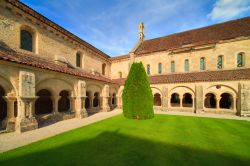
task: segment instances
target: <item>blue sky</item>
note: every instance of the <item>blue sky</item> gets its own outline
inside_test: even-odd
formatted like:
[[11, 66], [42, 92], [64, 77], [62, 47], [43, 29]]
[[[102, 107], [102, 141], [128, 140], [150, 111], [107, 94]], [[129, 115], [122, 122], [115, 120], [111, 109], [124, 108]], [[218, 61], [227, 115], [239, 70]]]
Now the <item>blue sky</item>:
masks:
[[174, 33], [196, 28], [243, 17], [250, 16], [250, 0], [20, 0], [24, 3], [56, 23], [93, 45], [107, 54], [111, 56], [114, 56], [126, 54], [132, 49], [138, 40], [138, 24], [143, 21], [145, 25], [145, 38], [148, 39], [164, 36]]

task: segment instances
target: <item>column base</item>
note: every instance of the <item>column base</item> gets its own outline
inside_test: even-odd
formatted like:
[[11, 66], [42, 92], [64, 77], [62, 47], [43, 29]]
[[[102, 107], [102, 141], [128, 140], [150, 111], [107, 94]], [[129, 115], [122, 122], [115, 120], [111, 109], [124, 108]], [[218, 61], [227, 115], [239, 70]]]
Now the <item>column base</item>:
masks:
[[21, 118], [23, 119], [17, 118], [16, 121], [16, 131], [21, 133], [24, 132], [36, 129], [38, 128], [38, 124], [36, 118], [34, 117], [30, 118]]
[[6, 128], [6, 132], [11, 132], [15, 131], [16, 118], [6, 118], [3, 122], [3, 127]]
[[110, 107], [103, 107], [102, 110], [102, 112], [109, 112], [110, 111]]
[[86, 110], [83, 110], [79, 111], [79, 113], [76, 113], [76, 117], [81, 119], [84, 118], [88, 117], [88, 114]]

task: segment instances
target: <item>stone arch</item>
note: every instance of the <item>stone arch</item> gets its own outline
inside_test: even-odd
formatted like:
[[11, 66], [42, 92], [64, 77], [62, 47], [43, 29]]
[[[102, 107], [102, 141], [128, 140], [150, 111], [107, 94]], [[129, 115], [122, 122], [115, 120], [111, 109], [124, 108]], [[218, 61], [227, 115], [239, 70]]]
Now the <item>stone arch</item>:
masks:
[[223, 93], [219, 96], [221, 96], [221, 98], [219, 102], [219, 104], [220, 108], [225, 109], [233, 109], [234, 99], [233, 101], [233, 96], [229, 93]]
[[154, 106], [161, 106], [162, 104], [161, 98], [161, 94], [157, 93], [155, 93], [154, 96]]
[[171, 96], [170, 103], [172, 107], [180, 107], [180, 95], [177, 93], [172, 93]]
[[[170, 93], [168, 94], [177, 93], [181, 96], [182, 96], [186, 93], [190, 93], [192, 96], [196, 96], [193, 94], [195, 94], [193, 89], [187, 86], [179, 86], [175, 87], [171, 89], [170, 88]], [[170, 95], [169, 97], [171, 97]]]
[[100, 93], [99, 92], [95, 92], [94, 94], [93, 103], [93, 107], [100, 107]]
[[90, 95], [91, 95], [89, 91], [86, 91], [86, 95], [85, 104], [85, 108], [88, 109], [89, 109], [91, 105], [90, 100]]
[[216, 108], [216, 95], [215, 94], [210, 92], [211, 93], [207, 93], [205, 94], [204, 105], [205, 108]]
[[58, 101], [58, 111], [61, 112], [65, 112], [70, 111], [71, 105], [70, 99], [69, 98], [70, 94], [67, 90], [63, 90], [59, 93], [60, 99]]
[[193, 107], [193, 96], [189, 93], [184, 93], [183, 95], [182, 102], [182, 106], [185, 107]]
[[160, 88], [154, 87], [150, 87], [152, 91], [152, 93], [153, 95], [157, 93], [161, 95], [162, 97], [162, 90]]
[[53, 112], [53, 107], [52, 94], [49, 90], [45, 89], [42, 89], [38, 91], [36, 95], [38, 96], [38, 98], [35, 103], [35, 114], [37, 115], [48, 114]]

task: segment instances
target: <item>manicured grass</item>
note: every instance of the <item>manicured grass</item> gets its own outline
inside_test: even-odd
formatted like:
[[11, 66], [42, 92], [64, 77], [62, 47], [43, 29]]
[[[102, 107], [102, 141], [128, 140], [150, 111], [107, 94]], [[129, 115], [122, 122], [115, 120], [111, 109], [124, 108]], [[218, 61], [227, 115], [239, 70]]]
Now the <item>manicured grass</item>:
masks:
[[41, 141], [1, 154], [0, 155], [0, 166], [12, 165], [21, 166], [33, 165], [37, 166], [42, 165], [52, 165], [56, 166], [69, 165], [112, 165], [116, 166], [121, 165], [127, 166], [136, 165], [151, 166], [158, 165], [162, 166], [167, 165], [237, 165], [250, 165], [250, 122], [242, 121], [204, 118], [164, 115], [156, 115], [155, 119], [145, 120], [129, 120], [120, 115], [91, 125], [87, 126]]

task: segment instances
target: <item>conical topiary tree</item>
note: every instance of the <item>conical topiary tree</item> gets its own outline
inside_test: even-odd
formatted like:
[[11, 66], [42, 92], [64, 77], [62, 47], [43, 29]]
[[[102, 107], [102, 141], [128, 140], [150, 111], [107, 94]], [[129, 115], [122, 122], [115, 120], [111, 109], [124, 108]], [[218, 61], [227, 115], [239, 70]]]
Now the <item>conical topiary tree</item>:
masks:
[[152, 93], [147, 75], [144, 68], [143, 64], [141, 62], [139, 63], [133, 63], [130, 70], [129, 74], [125, 83], [125, 85], [122, 96], [123, 106], [123, 115], [128, 118], [139, 119], [149, 119], [154, 117], [153, 104], [153, 98]]

